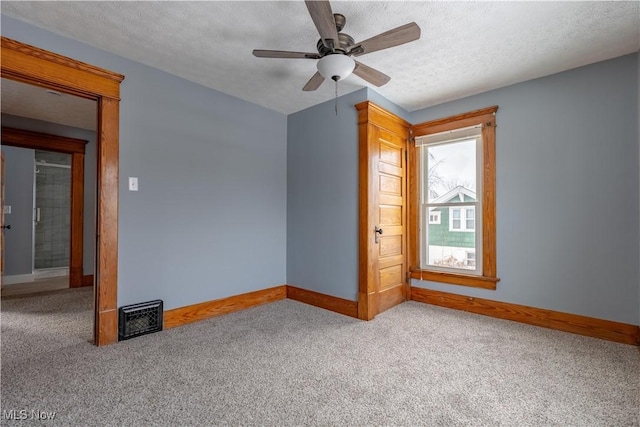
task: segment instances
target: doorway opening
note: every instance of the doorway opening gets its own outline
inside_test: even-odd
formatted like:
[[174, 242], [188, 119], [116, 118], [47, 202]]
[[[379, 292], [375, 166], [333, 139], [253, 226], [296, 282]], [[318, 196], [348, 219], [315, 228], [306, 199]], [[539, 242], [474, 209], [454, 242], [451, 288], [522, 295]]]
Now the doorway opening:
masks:
[[117, 342], [118, 330], [117, 305], [117, 268], [118, 246], [117, 241], [118, 219], [118, 180], [119, 150], [118, 145], [120, 85], [125, 76], [110, 71], [19, 42], [2, 36], [1, 51], [2, 61], [0, 68], [1, 77], [63, 92], [96, 101], [98, 114], [96, 140], [97, 168], [97, 219], [95, 240], [96, 254], [94, 297], [94, 341], [96, 345], [105, 345]]
[[[14, 204], [11, 214], [5, 215], [5, 221], [10, 220], [12, 228], [4, 234], [6, 244], [4, 285], [32, 282], [47, 276], [56, 276], [65, 260], [68, 273], [68, 288], [94, 285], [94, 242], [84, 238], [95, 234], [95, 195], [91, 190], [95, 185], [95, 173], [85, 176], [85, 152], [88, 148], [90, 163], [95, 162], [94, 144], [87, 145], [90, 139], [95, 139], [95, 130], [76, 129], [58, 124], [7, 114], [15, 111], [5, 105], [3, 100], [3, 122], [30, 128], [50, 128], [62, 133], [75, 132], [85, 136], [86, 140], [55, 135], [8, 127], [2, 127], [3, 151], [9, 160], [5, 175], [6, 200]], [[57, 222], [68, 222], [66, 230], [61, 229], [54, 230]], [[47, 111], [39, 111], [40, 119], [47, 118]], [[15, 292], [3, 288], [3, 295]], [[53, 180], [42, 179], [43, 175], [49, 175]], [[89, 193], [85, 192], [85, 186], [89, 188]], [[95, 127], [92, 123], [85, 127]], [[96, 109], [91, 102], [89, 107]], [[2, 88], [4, 97], [5, 84]]]

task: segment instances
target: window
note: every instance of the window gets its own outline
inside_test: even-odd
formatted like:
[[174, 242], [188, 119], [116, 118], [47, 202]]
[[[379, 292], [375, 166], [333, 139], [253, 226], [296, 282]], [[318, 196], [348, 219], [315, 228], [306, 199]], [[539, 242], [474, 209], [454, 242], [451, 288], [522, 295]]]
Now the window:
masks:
[[475, 207], [458, 208], [454, 208], [450, 207], [449, 210], [450, 223], [449, 228], [450, 231], [456, 231], [473, 232], [475, 229]]
[[476, 263], [475, 252], [471, 251], [466, 253], [466, 265], [471, 266], [475, 266]]
[[429, 224], [440, 224], [441, 222], [441, 218], [440, 211], [431, 211], [429, 214]]
[[411, 276], [418, 279], [494, 289], [497, 281], [495, 255], [495, 114], [497, 106], [417, 125], [412, 128], [415, 143], [410, 146], [411, 166], [415, 171], [410, 182], [410, 244]]

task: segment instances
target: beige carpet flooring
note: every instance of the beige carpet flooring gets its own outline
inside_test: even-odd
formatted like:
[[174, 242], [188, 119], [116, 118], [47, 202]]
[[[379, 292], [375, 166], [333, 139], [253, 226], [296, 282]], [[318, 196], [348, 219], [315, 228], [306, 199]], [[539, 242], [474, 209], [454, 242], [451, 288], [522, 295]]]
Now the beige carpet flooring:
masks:
[[[404, 303], [366, 323], [290, 300], [275, 303], [99, 348], [90, 344], [92, 323], [91, 289], [80, 288], [27, 298], [1, 300], [1, 425], [139, 426], [168, 425], [363, 426], [367, 425], [488, 426], [640, 426], [640, 352], [634, 347], [411, 302]], [[29, 415], [56, 412], [54, 421], [7, 420], [22, 410]]]

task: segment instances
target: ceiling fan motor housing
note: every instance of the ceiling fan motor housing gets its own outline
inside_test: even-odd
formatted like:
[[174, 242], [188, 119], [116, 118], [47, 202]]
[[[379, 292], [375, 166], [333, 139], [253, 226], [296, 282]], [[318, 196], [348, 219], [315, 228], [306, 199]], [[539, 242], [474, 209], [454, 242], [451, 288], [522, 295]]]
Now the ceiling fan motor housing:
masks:
[[317, 48], [318, 52], [321, 56], [325, 56], [334, 53], [348, 54], [351, 48], [355, 42], [353, 38], [349, 35], [344, 33], [338, 33], [339, 42], [337, 47], [334, 43], [335, 52], [333, 51], [331, 47], [326, 47], [322, 39], [319, 39], [317, 43]]

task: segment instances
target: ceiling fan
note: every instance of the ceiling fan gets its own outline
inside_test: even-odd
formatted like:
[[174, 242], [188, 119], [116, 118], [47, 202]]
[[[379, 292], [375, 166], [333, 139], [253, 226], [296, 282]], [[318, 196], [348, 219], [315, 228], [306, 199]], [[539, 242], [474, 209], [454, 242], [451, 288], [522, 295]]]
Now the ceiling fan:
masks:
[[262, 58], [317, 59], [317, 71], [303, 87], [303, 91], [312, 91], [318, 89], [325, 79], [341, 80], [353, 73], [368, 82], [378, 87], [387, 83], [391, 79], [387, 75], [375, 69], [361, 63], [352, 58], [407, 43], [419, 39], [420, 35], [420, 28], [415, 22], [409, 23], [357, 43], [347, 33], [341, 33], [347, 20], [343, 15], [333, 13], [329, 1], [320, 1], [306, 0], [305, 3], [313, 21], [321, 37], [317, 44], [317, 53], [313, 53], [273, 50], [253, 50], [253, 55]]

